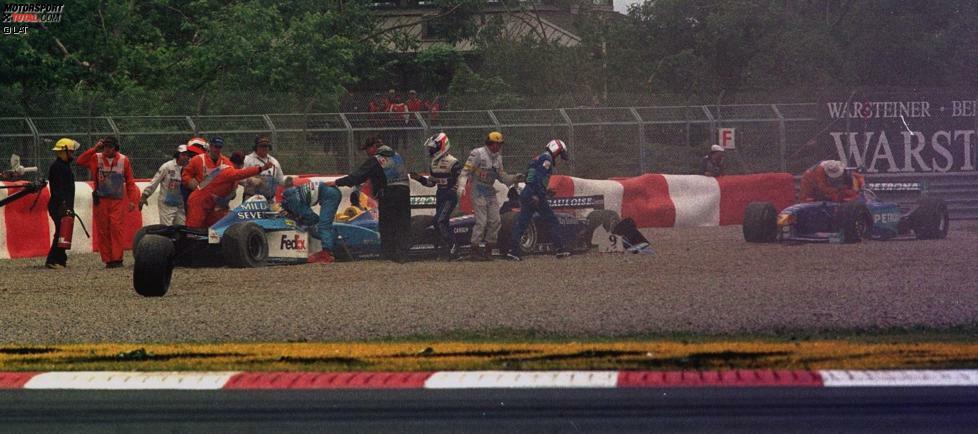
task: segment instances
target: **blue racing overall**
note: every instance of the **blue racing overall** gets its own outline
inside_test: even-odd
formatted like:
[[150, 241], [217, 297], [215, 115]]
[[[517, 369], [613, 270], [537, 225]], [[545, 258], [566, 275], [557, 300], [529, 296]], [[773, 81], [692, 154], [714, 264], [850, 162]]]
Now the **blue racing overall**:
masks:
[[[335, 245], [336, 232], [333, 226], [333, 221], [342, 197], [338, 188], [326, 186], [321, 182], [313, 182], [308, 184], [288, 188], [283, 193], [283, 200], [282, 205], [296, 221], [300, 225], [306, 227], [315, 226], [324, 251], [333, 252]], [[311, 208], [318, 203], [320, 207], [320, 211], [318, 216]]]
[[526, 177], [525, 186], [520, 195], [520, 212], [515, 229], [512, 233], [509, 242], [509, 254], [518, 257], [522, 255], [519, 246], [523, 234], [535, 213], [540, 214], [540, 219], [549, 229], [557, 251], [564, 251], [564, 244], [557, 230], [559, 223], [547, 201], [547, 193], [550, 176], [554, 166], [553, 155], [548, 151], [536, 157], [530, 162]]

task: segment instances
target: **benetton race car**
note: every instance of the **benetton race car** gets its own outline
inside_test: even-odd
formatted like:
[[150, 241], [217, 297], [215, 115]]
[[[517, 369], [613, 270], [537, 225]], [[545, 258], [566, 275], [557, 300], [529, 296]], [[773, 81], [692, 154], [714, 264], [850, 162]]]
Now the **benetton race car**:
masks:
[[[174, 266], [227, 266], [240, 268], [279, 264], [305, 264], [310, 253], [321, 251], [321, 244], [315, 233], [299, 226], [273, 208], [264, 197], [257, 195], [238, 206], [207, 230], [192, 229], [182, 226], [151, 225], [141, 228], [134, 237], [133, 248], [135, 261], [133, 280], [135, 292], [145, 296], [162, 296], [168, 291]], [[334, 226], [337, 233], [335, 257], [339, 260], [356, 260], [380, 257], [380, 239], [375, 211], [350, 206], [337, 214]], [[585, 220], [565, 212], [556, 213], [561, 224], [558, 230], [578, 250], [586, 250], [590, 245], [590, 233], [599, 225], [610, 231], [620, 220], [614, 211], [595, 209]], [[415, 216], [412, 220], [413, 245], [409, 253], [414, 258], [436, 255], [435, 234], [431, 216]], [[538, 229], [538, 224], [535, 220], [524, 235], [521, 246], [526, 253], [552, 250], [551, 244]], [[603, 208], [603, 199], [599, 196], [550, 199], [556, 208]], [[474, 216], [454, 217], [451, 222], [458, 241], [464, 249], [468, 249], [470, 231], [474, 223]], [[515, 224], [516, 212], [504, 212], [500, 237], [506, 237]], [[414, 207], [427, 207], [427, 196], [414, 199]]]
[[[863, 188], [854, 200], [843, 202], [820, 201], [799, 203], [788, 207], [778, 213], [772, 204], [764, 202], [750, 203], [745, 210], [743, 233], [747, 242], [769, 242], [780, 241], [853, 243], [868, 239], [887, 240], [900, 238], [935, 239], [945, 238], [948, 232], [949, 220], [947, 206], [941, 198], [922, 197], [912, 206], [902, 206], [898, 203], [881, 201], [870, 188]], [[919, 190], [919, 184], [914, 184], [912, 188]]]

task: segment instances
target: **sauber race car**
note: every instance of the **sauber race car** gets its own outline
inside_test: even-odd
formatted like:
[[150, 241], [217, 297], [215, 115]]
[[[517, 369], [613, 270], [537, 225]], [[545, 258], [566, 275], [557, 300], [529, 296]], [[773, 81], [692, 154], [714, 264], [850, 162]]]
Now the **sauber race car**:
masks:
[[[225, 266], [241, 268], [280, 264], [305, 264], [309, 255], [322, 249], [315, 230], [302, 227], [279, 211], [277, 204], [270, 204], [263, 196], [257, 195], [239, 205], [207, 230], [189, 228], [182, 226], [148, 225], [135, 233], [133, 248], [135, 261], [133, 277], [134, 290], [142, 296], [162, 296], [168, 291], [173, 270], [177, 266]], [[338, 213], [333, 225], [337, 235], [334, 256], [339, 260], [356, 260], [380, 257], [380, 240], [376, 210], [350, 206]], [[566, 212], [557, 212], [560, 223], [558, 230], [576, 249], [585, 250], [589, 247], [590, 233], [599, 225], [611, 230], [620, 220], [614, 211], [595, 209], [584, 220]], [[431, 216], [414, 216], [412, 220], [412, 257], [434, 256], [437, 252]], [[524, 235], [521, 248], [528, 253], [552, 250], [551, 243], [538, 228], [538, 223], [535, 219]], [[603, 208], [603, 198], [599, 196], [550, 199], [553, 206], [563, 209]], [[451, 222], [459, 244], [468, 249], [470, 231], [474, 224], [474, 216], [468, 215], [453, 218]], [[505, 237], [515, 225], [516, 212], [503, 212], [501, 237]], [[415, 207], [427, 207], [428, 197], [423, 196], [412, 199]]]
[[[772, 204], [764, 202], [751, 202], [745, 210], [743, 233], [746, 241], [759, 243], [776, 241], [853, 243], [868, 239], [887, 240], [900, 238], [935, 239], [945, 238], [948, 232], [949, 220], [947, 205], [941, 198], [923, 197], [908, 206], [881, 200], [873, 191], [874, 184], [868, 184], [854, 200], [842, 202], [819, 201], [798, 203], [778, 212]], [[921, 191], [918, 183], [912, 183], [904, 190]]]

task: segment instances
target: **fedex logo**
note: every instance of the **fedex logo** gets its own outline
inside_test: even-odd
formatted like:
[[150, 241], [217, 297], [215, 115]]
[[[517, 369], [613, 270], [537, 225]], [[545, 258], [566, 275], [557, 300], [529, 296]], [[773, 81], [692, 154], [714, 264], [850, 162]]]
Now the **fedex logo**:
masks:
[[280, 242], [280, 250], [289, 250], [306, 251], [306, 240], [302, 239], [297, 233], [291, 238], [287, 235], [282, 235]]

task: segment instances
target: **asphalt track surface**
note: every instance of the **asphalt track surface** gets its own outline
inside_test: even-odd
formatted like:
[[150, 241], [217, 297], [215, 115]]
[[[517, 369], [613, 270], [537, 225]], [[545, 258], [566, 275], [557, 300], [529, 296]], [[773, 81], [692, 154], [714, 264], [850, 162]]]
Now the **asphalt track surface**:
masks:
[[173, 342], [255, 342], [359, 340], [411, 337], [521, 336], [582, 338], [636, 336], [768, 334], [779, 336], [822, 332], [914, 328], [974, 328], [978, 312], [978, 224], [955, 222], [945, 240], [869, 242], [850, 245], [760, 245], [743, 242], [740, 226], [646, 230], [656, 255], [606, 255], [591, 253], [560, 260], [545, 255], [517, 263], [498, 260], [490, 263], [425, 261], [404, 264], [376, 261], [244, 269], [177, 269], [170, 292], [163, 298], [141, 298], [132, 289], [132, 260], [127, 255], [125, 268], [105, 270], [95, 254], [71, 255], [66, 271], [42, 268], [43, 258], [0, 261], [0, 343]]
[[970, 387], [944, 388], [888, 388], [811, 389], [807, 388], [651, 389], [611, 390], [510, 390], [404, 391], [400, 390], [336, 391], [233, 391], [202, 392], [154, 391], [146, 392], [90, 391], [0, 391], [0, 432], [139, 431], [309, 432], [314, 431], [347, 432], [743, 432], [974, 432], [978, 427], [978, 389]]

